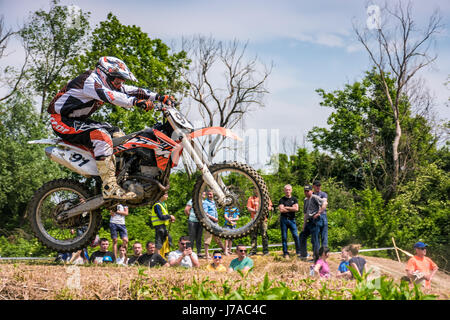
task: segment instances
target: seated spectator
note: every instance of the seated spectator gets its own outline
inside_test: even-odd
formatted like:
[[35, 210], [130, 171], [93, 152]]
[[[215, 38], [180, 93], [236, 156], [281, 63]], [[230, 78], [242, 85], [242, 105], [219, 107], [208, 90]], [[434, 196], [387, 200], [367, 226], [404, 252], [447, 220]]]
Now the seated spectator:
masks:
[[330, 269], [327, 260], [329, 253], [329, 248], [325, 247], [320, 247], [319, 250], [318, 255], [315, 259], [315, 261], [313, 269], [315, 273], [316, 274], [317, 274], [322, 278], [329, 278], [330, 276]]
[[171, 266], [180, 266], [190, 268], [199, 266], [199, 263], [197, 255], [192, 249], [191, 243], [188, 236], [183, 236], [179, 238], [178, 246], [179, 244], [179, 249], [175, 251], [170, 252], [168, 256], [168, 261]]
[[422, 242], [417, 242], [414, 246], [415, 251], [415, 255], [408, 260], [406, 268], [406, 272], [409, 279], [414, 282], [423, 285], [428, 289], [431, 285], [431, 281], [438, 269], [438, 267], [430, 258], [426, 257], [426, 248], [428, 245]]
[[[349, 252], [350, 250], [351, 257], [349, 261], [349, 266], [350, 266], [356, 269], [356, 270], [359, 274], [361, 276], [364, 274], [366, 261], [365, 259], [359, 256], [358, 257], [359, 250], [361, 246], [357, 244], [351, 244], [349, 247]], [[353, 273], [352, 276], [353, 278]]]
[[147, 252], [139, 257], [136, 262], [140, 265], [150, 267], [160, 266], [167, 267], [169, 266], [168, 262], [158, 253], [154, 252], [156, 251], [156, 247], [154, 242], [147, 242], [146, 247]]
[[92, 263], [97, 264], [101, 264], [104, 262], [115, 262], [116, 259], [113, 252], [108, 251], [109, 243], [108, 239], [104, 238], [103, 238], [101, 239], [100, 240], [100, 249], [97, 251], [93, 252], [89, 260]]
[[121, 245], [119, 248], [119, 256], [116, 260], [116, 264], [124, 266], [127, 266], [128, 264], [127, 249], [125, 245]]
[[243, 273], [247, 273], [254, 265], [253, 260], [245, 255], [247, 251], [245, 246], [241, 244], [239, 244], [236, 248], [237, 258], [233, 259], [230, 263], [229, 267], [228, 272], [232, 272], [237, 270], [241, 270]]
[[223, 272], [227, 272], [227, 271], [226, 267], [222, 264], [222, 255], [221, 251], [216, 250], [213, 254], [213, 262], [208, 264], [206, 268], [206, 270], [210, 271]]
[[138, 259], [142, 254], [142, 244], [139, 242], [135, 242], [132, 247], [134, 255], [129, 258], [128, 261], [128, 265], [132, 265], [136, 263]]
[[88, 254], [86, 249], [81, 249], [73, 254], [69, 262], [70, 263], [79, 265], [88, 263], [89, 261], [89, 259]]
[[342, 249], [341, 254], [341, 262], [338, 267], [338, 271], [336, 277], [341, 278], [351, 279], [352, 275], [349, 269], [348, 270], [350, 256], [349, 247], [347, 246]]

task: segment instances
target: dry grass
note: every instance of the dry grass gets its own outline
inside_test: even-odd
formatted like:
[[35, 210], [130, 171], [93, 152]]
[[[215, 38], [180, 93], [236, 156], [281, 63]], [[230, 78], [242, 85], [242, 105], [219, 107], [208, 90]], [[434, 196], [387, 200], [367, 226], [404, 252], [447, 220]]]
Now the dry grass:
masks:
[[[302, 292], [303, 299], [350, 299], [350, 295], [346, 290], [355, 287], [354, 281], [347, 281], [334, 278], [324, 281], [313, 281], [309, 276], [309, 262], [303, 262], [295, 258], [285, 260], [277, 254], [269, 256], [259, 256], [253, 257], [255, 264], [254, 270], [244, 279], [237, 273], [228, 274], [212, 273], [204, 270], [207, 260], [200, 259], [201, 268], [197, 269], [171, 268], [140, 269], [136, 267], [100, 266], [38, 265], [20, 263], [12, 264], [0, 264], [0, 300], [40, 300], [79, 299], [96, 300], [163, 299], [175, 299], [176, 296], [172, 288], [183, 288], [194, 281], [201, 282], [207, 279], [204, 283], [207, 288], [219, 294], [224, 284], [228, 284], [233, 291], [240, 287], [250, 292], [258, 287], [267, 273], [269, 277], [275, 284], [282, 282], [293, 290]], [[428, 293], [437, 294], [440, 299], [448, 299], [450, 295], [448, 290], [449, 278], [445, 278], [446, 275], [440, 274], [440, 279]], [[340, 259], [335, 254], [329, 258], [330, 270], [336, 270]], [[369, 265], [383, 265], [378, 258], [367, 257]], [[323, 296], [323, 284], [336, 295]], [[224, 257], [223, 263], [227, 266], [233, 257]], [[391, 276], [397, 280], [397, 275], [382, 271], [382, 273]], [[399, 270], [405, 266], [400, 264]], [[392, 263], [399, 263], [394, 261], [388, 260]]]

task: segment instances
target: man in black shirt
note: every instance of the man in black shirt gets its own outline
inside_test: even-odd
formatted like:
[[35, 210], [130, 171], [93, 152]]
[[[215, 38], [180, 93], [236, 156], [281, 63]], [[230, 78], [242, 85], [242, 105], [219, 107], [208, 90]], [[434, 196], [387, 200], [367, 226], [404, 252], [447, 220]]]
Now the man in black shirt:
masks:
[[296, 254], [300, 257], [300, 245], [296, 222], [295, 218], [295, 214], [298, 210], [298, 201], [296, 197], [292, 196], [292, 186], [288, 184], [284, 188], [285, 196], [281, 198], [279, 202], [280, 220], [281, 234], [282, 238], [283, 256], [288, 259], [289, 255], [287, 241], [287, 230], [289, 229], [294, 239], [296, 250]]
[[108, 252], [109, 242], [106, 238], [101, 238], [100, 241], [100, 249], [97, 251], [93, 252], [90, 258], [89, 257], [89, 262], [96, 264], [101, 264], [105, 262], [109, 262], [111, 263], [115, 262], [115, 254], [109, 251]]
[[142, 244], [139, 242], [135, 242], [133, 245], [132, 250], [133, 248], [134, 255], [130, 257], [128, 261], [128, 265], [132, 265], [136, 263], [139, 257], [142, 256]]
[[139, 257], [137, 261], [138, 264], [141, 265], [151, 267], [159, 266], [168, 267], [169, 265], [167, 261], [159, 254], [155, 253], [156, 247], [155, 248], [155, 243], [149, 241], [146, 245], [147, 252]]

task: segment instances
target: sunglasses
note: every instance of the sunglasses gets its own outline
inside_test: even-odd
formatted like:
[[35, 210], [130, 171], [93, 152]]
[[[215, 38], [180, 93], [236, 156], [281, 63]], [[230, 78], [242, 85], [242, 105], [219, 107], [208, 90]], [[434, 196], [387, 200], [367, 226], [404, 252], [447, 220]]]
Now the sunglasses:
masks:
[[184, 246], [185, 246], [189, 244], [190, 244], [190, 242], [186, 242], [184, 243], [180, 243]]
[[217, 259], [222, 259], [222, 257], [220, 256], [215, 256], [212, 258]]
[[247, 252], [247, 250], [243, 249], [244, 250], [241, 249], [237, 251], [242, 252]]

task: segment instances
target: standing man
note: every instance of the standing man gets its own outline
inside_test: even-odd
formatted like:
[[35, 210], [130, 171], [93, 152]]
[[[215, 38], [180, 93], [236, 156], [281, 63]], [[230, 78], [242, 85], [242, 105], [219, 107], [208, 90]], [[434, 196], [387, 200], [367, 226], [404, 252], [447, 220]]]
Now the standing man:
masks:
[[320, 216], [326, 208], [326, 200], [321, 199], [318, 195], [313, 195], [312, 186], [308, 185], [304, 187], [305, 200], [304, 200], [303, 211], [304, 215], [302, 232], [300, 234], [300, 242], [301, 254], [300, 258], [305, 259], [307, 258], [307, 239], [310, 234], [313, 249], [314, 257], [317, 258], [319, 254], [319, 250], [320, 246], [319, 241], [319, 232], [318, 223], [320, 220]]
[[[207, 198], [202, 202], [203, 209], [207, 217], [215, 223], [218, 223], [218, 215], [217, 210], [214, 199], [214, 195], [212, 190], [206, 191]], [[228, 255], [228, 253], [222, 242], [220, 238], [205, 230], [204, 242], [205, 254], [205, 259], [210, 259], [209, 253], [208, 249], [212, 239], [213, 238], [223, 251], [224, 255]]]
[[420, 241], [414, 244], [415, 255], [408, 260], [406, 268], [406, 272], [408, 277], [414, 282], [420, 284], [424, 284], [425, 288], [430, 288], [432, 279], [438, 269], [438, 267], [430, 258], [426, 257], [426, 248], [428, 245]]
[[[194, 248], [194, 244], [197, 250], [197, 254], [200, 258], [201, 255], [202, 241], [203, 228], [200, 222], [199, 222], [193, 209], [192, 199], [190, 199], [186, 205], [184, 211], [188, 219], [188, 229], [190, 241]], [[202, 193], [203, 201], [206, 197], [206, 192]]]
[[322, 191], [321, 190], [321, 185], [320, 181], [316, 180], [313, 183], [313, 194], [318, 196], [322, 199], [325, 199], [325, 209], [320, 216], [320, 220], [318, 224], [319, 230], [319, 238], [321, 242], [320, 246], [324, 247], [328, 247], [328, 226], [327, 213], [326, 208], [328, 204], [328, 196], [326, 192]]
[[[259, 226], [251, 232], [251, 248], [249, 256], [256, 255], [257, 253], [257, 241], [258, 233], [262, 236], [263, 255], [267, 255], [269, 253], [268, 244], [268, 236], [267, 232], [268, 224], [268, 220], [267, 215]], [[257, 212], [259, 208], [259, 197], [256, 196], [256, 192], [254, 189], [253, 195], [248, 198], [247, 205], [247, 209], [251, 215], [251, 219], [254, 219]], [[271, 211], [273, 210], [273, 205], [270, 199], [268, 199], [269, 203], [268, 209]]]
[[150, 219], [152, 225], [155, 230], [155, 239], [156, 251], [159, 255], [159, 252], [167, 238], [169, 242], [169, 247], [171, 243], [171, 237], [168, 231], [167, 227], [170, 223], [175, 221], [175, 217], [169, 214], [168, 211], [166, 201], [168, 198], [168, 192], [166, 191], [159, 201], [154, 204], [152, 208]]
[[294, 240], [297, 255], [300, 256], [300, 243], [297, 228], [295, 217], [295, 214], [298, 210], [298, 201], [296, 197], [292, 196], [292, 185], [287, 184], [284, 189], [285, 196], [280, 199], [279, 204], [280, 218], [280, 222], [282, 241], [283, 253], [284, 259], [289, 257], [287, 242], [287, 230], [290, 230]]
[[116, 210], [117, 211], [110, 210], [111, 217], [110, 220], [110, 230], [111, 238], [113, 242], [113, 251], [116, 258], [118, 256], [117, 251], [118, 233], [122, 240], [122, 244], [126, 249], [128, 244], [128, 239], [127, 230], [125, 224], [125, 218], [128, 214], [128, 207], [120, 204], [118, 204]]

